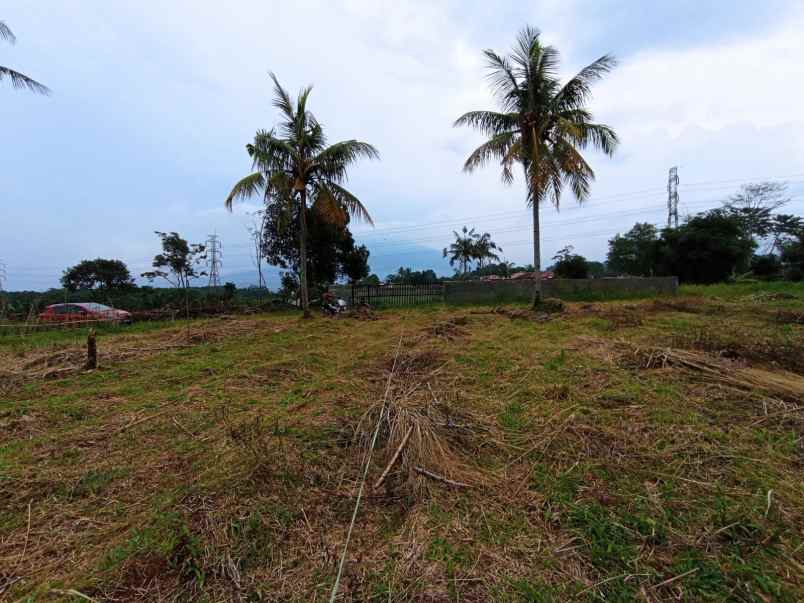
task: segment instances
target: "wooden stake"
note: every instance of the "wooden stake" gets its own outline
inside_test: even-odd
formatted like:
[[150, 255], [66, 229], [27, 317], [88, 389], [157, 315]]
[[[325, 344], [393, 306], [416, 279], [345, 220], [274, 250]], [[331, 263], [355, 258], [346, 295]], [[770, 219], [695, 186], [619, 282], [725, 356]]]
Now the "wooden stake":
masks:
[[88, 333], [87, 340], [87, 359], [85, 369], [88, 370], [92, 370], [97, 368], [97, 351], [96, 332], [94, 328], [91, 328]]

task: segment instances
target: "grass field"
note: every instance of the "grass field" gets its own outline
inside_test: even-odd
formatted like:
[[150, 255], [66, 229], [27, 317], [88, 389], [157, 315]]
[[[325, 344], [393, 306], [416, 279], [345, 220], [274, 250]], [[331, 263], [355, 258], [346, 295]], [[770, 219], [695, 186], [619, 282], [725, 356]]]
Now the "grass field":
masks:
[[804, 414], [798, 392], [804, 392], [804, 291], [691, 289], [673, 299], [570, 304], [563, 314], [540, 316], [523, 308], [427, 307], [382, 311], [375, 315], [302, 321], [293, 313], [199, 321], [184, 323], [105, 331], [99, 337], [101, 369], [81, 372], [81, 333], [0, 339], [0, 601], [74, 600], [327, 601], [333, 584], [375, 424], [381, 426], [341, 580], [339, 601], [804, 601]]

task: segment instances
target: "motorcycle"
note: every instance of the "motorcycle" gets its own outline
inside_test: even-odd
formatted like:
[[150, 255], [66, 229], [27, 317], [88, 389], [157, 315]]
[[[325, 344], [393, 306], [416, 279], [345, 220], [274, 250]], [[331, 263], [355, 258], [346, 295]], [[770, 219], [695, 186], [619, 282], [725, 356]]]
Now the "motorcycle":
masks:
[[344, 299], [339, 298], [338, 298], [322, 303], [322, 312], [326, 315], [331, 316], [335, 316], [346, 312], [348, 308], [347, 304]]

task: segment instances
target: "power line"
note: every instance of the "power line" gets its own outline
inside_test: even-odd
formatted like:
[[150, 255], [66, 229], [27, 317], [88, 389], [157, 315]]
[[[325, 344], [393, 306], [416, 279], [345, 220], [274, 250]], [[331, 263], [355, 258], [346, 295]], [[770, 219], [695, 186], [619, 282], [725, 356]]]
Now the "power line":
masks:
[[[543, 230], [547, 228], [573, 226], [579, 224], [604, 220], [631, 215], [636, 215], [662, 209], [665, 204], [655, 204], [635, 209], [628, 209], [580, 218], [565, 220], [547, 220], [542, 223]], [[391, 242], [365, 240], [361, 238], [360, 242], [380, 246], [384, 249], [399, 247], [408, 247], [413, 244], [445, 239], [443, 234], [436, 234], [430, 236]], [[54, 266], [15, 266], [14, 273], [22, 273], [33, 274], [39, 271], [51, 272], [63, 268]], [[720, 197], [706, 200], [684, 203], [684, 207], [690, 209], [700, 209], [723, 201]], [[516, 232], [530, 232], [530, 226], [519, 226], [517, 227], [493, 230], [495, 235]], [[804, 195], [793, 195], [791, 203], [796, 204], [804, 202]], [[265, 269], [279, 273], [284, 272], [286, 269], [268, 265]], [[227, 257], [251, 257], [246, 253], [229, 253]], [[579, 210], [584, 208], [578, 206], [574, 206], [563, 211]], [[251, 266], [243, 266], [241, 270], [247, 270]], [[371, 257], [378, 257], [376, 254]]]

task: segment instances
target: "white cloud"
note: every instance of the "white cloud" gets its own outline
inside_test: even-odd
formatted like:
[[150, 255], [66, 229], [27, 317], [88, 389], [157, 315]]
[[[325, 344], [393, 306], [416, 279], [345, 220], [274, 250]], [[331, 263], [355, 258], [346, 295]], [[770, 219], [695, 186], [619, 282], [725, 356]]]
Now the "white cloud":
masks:
[[685, 129], [694, 126], [717, 130], [739, 123], [765, 127], [802, 121], [799, 103], [795, 102], [804, 92], [804, 38], [800, 35], [804, 27], [804, 18], [799, 15], [785, 20], [781, 28], [763, 37], [749, 37], [715, 46], [658, 52], [646, 51], [630, 58], [597, 88], [596, 105], [602, 113], [610, 114], [627, 132], [642, 133], [663, 129], [676, 136]]
[[[155, 248], [154, 230], [175, 229], [194, 241], [217, 229], [229, 250], [246, 248], [245, 205], [233, 217], [221, 209], [232, 184], [250, 170], [244, 147], [257, 128], [270, 127], [275, 120], [267, 71], [274, 70], [289, 90], [314, 82], [311, 106], [333, 139], [357, 137], [377, 145], [383, 161], [362, 163], [353, 171], [351, 185], [378, 221], [378, 230], [355, 229], [366, 240], [384, 241], [377, 255], [404, 249], [406, 239], [437, 250], [450, 239], [453, 223], [406, 231], [416, 225], [494, 214], [467, 224], [492, 233], [512, 260], [529, 262], [529, 228], [522, 184], [504, 188], [494, 166], [468, 176], [461, 172], [462, 161], [481, 138], [471, 131], [453, 129], [452, 122], [465, 110], [494, 107], [487, 87], [481, 50], [489, 46], [505, 53], [527, 20], [544, 28], [544, 40], [561, 49], [567, 75], [595, 57], [579, 55], [578, 44], [591, 31], [600, 36], [603, 25], [585, 21], [582, 3], [550, 0], [527, 6], [486, 3], [352, 0], [342, 3], [307, 0], [292, 2], [184, 0], [110, 4], [101, 0], [44, 7], [16, 0], [4, 15], [24, 40], [37, 39], [36, 54], [24, 56], [22, 43], [15, 48], [20, 64], [58, 91], [47, 100], [8, 96], [7, 134], [20, 142], [0, 152], [0, 167], [10, 206], [43, 208], [35, 222], [23, 209], [6, 212], [14, 227], [4, 259], [9, 266], [9, 286], [15, 286], [12, 265], [48, 266], [55, 282], [62, 265], [87, 254], [131, 255], [131, 262], [147, 260]], [[647, 50], [625, 57], [621, 66], [595, 89], [592, 111], [621, 134], [622, 144], [615, 159], [589, 156], [597, 175], [590, 206], [577, 210], [569, 199], [560, 215], [545, 209], [545, 259], [567, 242], [596, 259], [604, 256], [606, 233], [626, 229], [637, 219], [661, 219], [662, 189], [669, 166], [680, 163], [682, 183], [804, 173], [804, 128], [798, 101], [804, 91], [804, 19], [799, 15], [779, 15], [779, 29], [735, 41], [683, 49]], [[69, 258], [57, 250], [76, 225], [92, 225], [93, 239], [71, 243]], [[728, 190], [682, 190], [682, 203], [693, 204]], [[41, 178], [43, 148], [64, 157]], [[657, 195], [613, 199], [609, 196], [647, 188], [658, 188]], [[602, 50], [617, 53], [618, 39], [607, 39]], [[66, 22], [79, 23], [80, 35], [62, 25]], [[69, 205], [68, 218], [57, 209]]]

